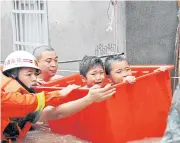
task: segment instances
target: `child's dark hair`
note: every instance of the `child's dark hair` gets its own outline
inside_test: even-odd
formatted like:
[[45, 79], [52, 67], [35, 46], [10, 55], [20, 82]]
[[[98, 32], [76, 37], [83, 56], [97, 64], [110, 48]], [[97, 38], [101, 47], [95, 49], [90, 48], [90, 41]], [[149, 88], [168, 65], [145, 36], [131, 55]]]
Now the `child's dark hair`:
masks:
[[99, 58], [95, 56], [89, 56], [85, 55], [81, 61], [79, 65], [79, 70], [81, 75], [85, 77], [88, 71], [95, 66], [101, 66], [104, 70], [104, 65], [102, 60]]
[[128, 62], [126, 58], [122, 55], [111, 55], [105, 59], [105, 69], [106, 75], [109, 75], [111, 71], [111, 67], [114, 62], [123, 61], [127, 61]]

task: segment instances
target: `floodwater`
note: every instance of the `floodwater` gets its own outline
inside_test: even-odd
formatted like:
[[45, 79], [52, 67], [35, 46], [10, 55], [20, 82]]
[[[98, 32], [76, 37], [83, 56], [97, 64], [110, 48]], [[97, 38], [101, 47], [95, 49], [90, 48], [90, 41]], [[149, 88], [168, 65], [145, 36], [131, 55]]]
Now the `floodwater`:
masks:
[[39, 125], [37, 123], [35, 127], [34, 125], [35, 131], [30, 131], [27, 135], [24, 141], [22, 142], [25, 143], [91, 143], [83, 140], [82, 140], [70, 135], [61, 135], [51, 132], [51, 131], [48, 125], [47, 124], [43, 124]]
[[34, 133], [31, 133], [25, 138], [24, 143], [89, 143], [86, 141], [84, 141], [70, 135], [64, 135], [64, 136], [52, 133], [34, 131]]
[[147, 140], [147, 138], [140, 140], [128, 142], [129, 143], [160, 143], [160, 142], [162, 138], [158, 137], [159, 138], [148, 138]]
[[[44, 133], [36, 132], [35, 130], [34, 134], [30, 134], [26, 137], [25, 142], [26, 143], [89, 143], [91, 142], [84, 141], [70, 135], [61, 136], [61, 135], [50, 133]], [[149, 138], [151, 139], [146, 139], [135, 141], [127, 142], [130, 143], [160, 143], [161, 138]]]
[[[24, 141], [22, 142], [25, 143], [90, 143], [92, 142], [85, 141], [70, 135], [61, 135], [54, 133], [52, 133], [48, 125], [49, 124], [35, 124], [37, 125], [33, 127], [37, 130], [33, 131], [30, 131], [27, 135]], [[146, 139], [139, 140], [128, 142], [129, 143], [160, 143], [161, 138], [144, 138]]]

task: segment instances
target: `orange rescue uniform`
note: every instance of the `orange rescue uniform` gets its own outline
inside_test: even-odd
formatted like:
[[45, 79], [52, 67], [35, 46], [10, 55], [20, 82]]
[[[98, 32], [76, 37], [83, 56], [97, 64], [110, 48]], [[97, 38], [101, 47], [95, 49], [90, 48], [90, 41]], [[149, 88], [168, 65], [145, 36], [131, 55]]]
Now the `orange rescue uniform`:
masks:
[[25, 117], [28, 113], [36, 111], [39, 105], [40, 100], [43, 96], [44, 101], [43, 105], [44, 104], [43, 108], [48, 105], [57, 106], [62, 102], [61, 96], [59, 92], [60, 91], [46, 92], [44, 94], [44, 92], [36, 94], [32, 94], [27, 92], [17, 81], [11, 78], [4, 76], [1, 71], [1, 80], [0, 84], [1, 88], [1, 137], [3, 136], [3, 132], [7, 125], [11, 122], [9, 118], [18, 117], [18, 118]]

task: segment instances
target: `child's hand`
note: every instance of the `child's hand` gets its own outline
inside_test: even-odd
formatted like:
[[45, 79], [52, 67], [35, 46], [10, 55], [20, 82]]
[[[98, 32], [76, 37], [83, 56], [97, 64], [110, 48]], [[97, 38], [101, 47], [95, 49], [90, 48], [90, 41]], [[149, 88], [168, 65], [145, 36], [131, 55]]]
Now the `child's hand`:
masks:
[[71, 91], [80, 87], [80, 86], [73, 84], [71, 85], [69, 85], [65, 88], [61, 90], [60, 91], [61, 96], [65, 96], [64, 97], [68, 95]]
[[161, 66], [161, 67], [153, 71], [155, 72], [159, 71], [163, 71], [163, 72], [167, 70], [167, 67], [163, 66]]
[[136, 81], [136, 77], [134, 76], [128, 76], [123, 79], [123, 83], [127, 82], [132, 83], [134, 83]]

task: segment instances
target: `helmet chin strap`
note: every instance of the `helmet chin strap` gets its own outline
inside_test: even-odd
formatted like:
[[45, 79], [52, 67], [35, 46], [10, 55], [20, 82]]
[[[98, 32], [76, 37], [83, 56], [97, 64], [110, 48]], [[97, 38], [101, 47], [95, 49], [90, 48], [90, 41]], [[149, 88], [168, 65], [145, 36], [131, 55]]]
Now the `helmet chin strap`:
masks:
[[13, 78], [20, 83], [29, 93], [36, 93], [34, 89], [33, 88], [29, 88], [17, 77]]
[[5, 75], [14, 79], [20, 84], [22, 85], [20, 86], [22, 86], [30, 93], [36, 93], [34, 89], [33, 88], [29, 88], [20, 80], [16, 74], [15, 75], [10, 72], [9, 73], [8, 71], [4, 73]]

